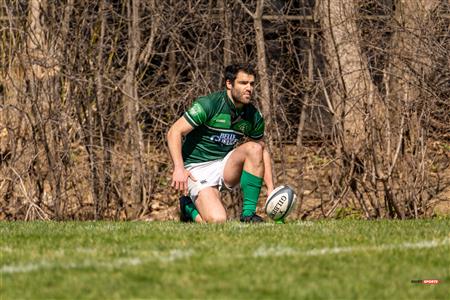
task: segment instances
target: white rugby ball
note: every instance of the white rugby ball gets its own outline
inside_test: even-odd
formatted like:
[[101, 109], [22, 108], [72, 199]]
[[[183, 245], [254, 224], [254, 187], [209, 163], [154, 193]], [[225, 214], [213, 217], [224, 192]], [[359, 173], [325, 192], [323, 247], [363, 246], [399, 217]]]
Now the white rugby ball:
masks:
[[291, 212], [296, 203], [296, 195], [293, 189], [286, 185], [282, 185], [273, 190], [268, 197], [265, 204], [265, 211], [268, 216], [272, 219], [276, 221], [286, 218]]

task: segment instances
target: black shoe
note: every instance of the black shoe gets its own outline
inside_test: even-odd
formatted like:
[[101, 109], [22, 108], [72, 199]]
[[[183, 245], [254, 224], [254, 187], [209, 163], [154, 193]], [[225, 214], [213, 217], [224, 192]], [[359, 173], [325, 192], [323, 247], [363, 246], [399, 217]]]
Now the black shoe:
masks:
[[180, 221], [183, 222], [187, 223], [189, 222], [193, 222], [193, 221], [190, 216], [186, 211], [186, 206], [192, 203], [192, 200], [187, 196], [183, 196], [179, 198], [180, 206]]
[[254, 215], [248, 216], [242, 216], [241, 214], [240, 220], [241, 222], [248, 223], [261, 223], [265, 221], [259, 216], [255, 213], [252, 214]]

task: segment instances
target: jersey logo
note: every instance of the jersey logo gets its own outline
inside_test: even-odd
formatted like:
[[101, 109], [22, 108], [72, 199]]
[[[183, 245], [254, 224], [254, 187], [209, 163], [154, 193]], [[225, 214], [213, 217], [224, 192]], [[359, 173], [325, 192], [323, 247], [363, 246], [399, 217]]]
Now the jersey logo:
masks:
[[212, 135], [210, 139], [215, 142], [218, 143], [226, 145], [233, 145], [237, 143], [238, 139], [237, 139], [235, 134], [233, 133], [220, 133], [220, 135]]
[[202, 114], [203, 109], [200, 104], [199, 104], [195, 102], [189, 110], [189, 112], [192, 116], [196, 116], [200, 114], [201, 112]]
[[251, 129], [251, 125], [250, 124], [246, 122], [243, 122], [241, 123], [236, 126], [241, 132], [246, 133]]

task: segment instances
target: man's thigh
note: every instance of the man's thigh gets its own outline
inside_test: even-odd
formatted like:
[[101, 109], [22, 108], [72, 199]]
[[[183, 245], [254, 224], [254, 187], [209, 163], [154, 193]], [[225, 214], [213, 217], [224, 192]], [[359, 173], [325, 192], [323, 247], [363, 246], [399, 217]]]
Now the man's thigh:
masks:
[[217, 162], [211, 162], [195, 166], [188, 167], [187, 169], [192, 175], [196, 180], [188, 179], [188, 183], [189, 195], [194, 202], [196, 202], [198, 196], [201, 191], [206, 188], [219, 186], [221, 181], [223, 170], [222, 172], [221, 162], [219, 161]]
[[209, 223], [218, 223], [225, 222], [227, 218], [226, 211], [222, 203], [220, 198], [220, 194], [219, 190], [215, 187], [206, 187], [200, 191], [196, 200], [195, 204], [203, 220]]

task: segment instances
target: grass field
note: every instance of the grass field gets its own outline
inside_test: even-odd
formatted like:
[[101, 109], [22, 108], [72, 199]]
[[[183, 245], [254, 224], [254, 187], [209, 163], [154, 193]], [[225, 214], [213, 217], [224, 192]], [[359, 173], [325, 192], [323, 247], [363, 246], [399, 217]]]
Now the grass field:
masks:
[[[1, 222], [0, 299], [7, 299], [273, 299], [450, 299], [450, 219], [407, 221], [359, 221], [355, 220], [294, 222], [286, 224], [273, 224], [251, 225], [232, 222], [221, 225], [182, 224], [174, 222], [63, 222]], [[440, 284], [430, 285], [411, 282], [420, 279], [439, 279]]]

